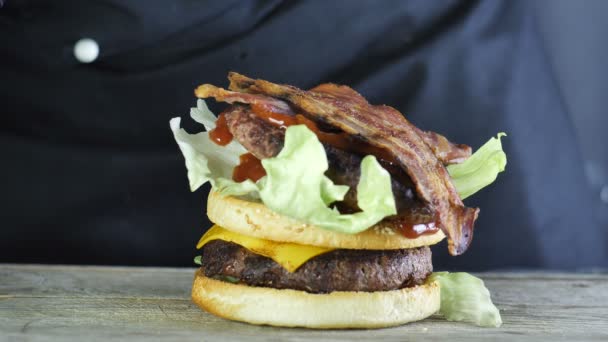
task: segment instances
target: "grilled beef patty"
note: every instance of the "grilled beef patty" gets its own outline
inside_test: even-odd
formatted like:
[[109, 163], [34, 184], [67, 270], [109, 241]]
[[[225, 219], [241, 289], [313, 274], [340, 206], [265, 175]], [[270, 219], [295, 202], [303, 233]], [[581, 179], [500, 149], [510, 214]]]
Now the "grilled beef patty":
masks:
[[413, 249], [391, 250], [351, 250], [339, 249], [318, 256], [309, 260], [294, 272], [290, 273], [279, 264], [269, 258], [256, 254], [237, 244], [220, 240], [208, 242], [202, 249], [201, 268], [207, 278], [230, 279], [251, 286], [269, 287], [279, 289], [292, 289], [315, 293], [328, 293], [334, 291], [362, 291], [367, 292], [395, 290], [422, 284], [432, 272], [431, 251], [427, 246]]
[[[238, 142], [244, 146], [248, 151], [260, 159], [275, 157], [283, 149], [285, 130], [268, 123], [256, 115], [248, 106], [238, 105], [233, 105], [223, 112], [230, 132]], [[353, 153], [341, 150], [330, 145], [324, 145], [329, 165], [327, 176], [337, 184], [350, 186], [344, 200], [340, 204], [339, 209], [345, 212], [355, 212], [360, 211], [357, 205], [357, 187], [360, 177], [360, 166], [363, 156]], [[391, 180], [392, 190], [395, 196], [397, 209], [398, 212], [407, 214], [410, 208], [420, 205], [415, 197], [414, 186], [408, 176], [400, 169], [393, 167], [388, 169], [394, 174]]]

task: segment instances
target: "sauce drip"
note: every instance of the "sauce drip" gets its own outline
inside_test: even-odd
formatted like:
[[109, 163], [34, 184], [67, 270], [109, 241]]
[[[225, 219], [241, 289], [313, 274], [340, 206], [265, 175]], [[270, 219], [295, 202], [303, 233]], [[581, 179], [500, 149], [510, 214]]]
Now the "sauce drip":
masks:
[[239, 157], [240, 161], [239, 165], [234, 168], [232, 177], [235, 182], [242, 182], [249, 179], [255, 182], [266, 175], [266, 172], [263, 167], [260, 160], [251, 153], [246, 153]]
[[376, 147], [361, 141], [351, 138], [346, 132], [338, 133], [330, 133], [321, 131], [316, 123], [300, 114], [294, 116], [281, 113], [274, 112], [263, 106], [253, 104], [251, 107], [252, 111], [260, 118], [269, 123], [284, 129], [292, 125], [303, 124], [307, 126], [311, 131], [315, 133], [321, 142], [345, 151], [353, 152], [365, 155], [375, 155], [384, 166], [395, 166], [397, 162], [393, 155], [384, 149]]
[[398, 226], [398, 231], [400, 231], [403, 236], [413, 239], [418, 237], [422, 235], [428, 235], [433, 234], [439, 231], [439, 227], [433, 222], [413, 224], [407, 223], [404, 222]]
[[223, 146], [227, 145], [232, 141], [233, 137], [227, 126], [225, 115], [223, 113], [220, 114], [216, 123], [216, 127], [209, 132], [209, 136], [212, 141], [218, 145]]
[[254, 114], [265, 121], [281, 128], [285, 128], [289, 126], [299, 124], [298, 120], [296, 116], [289, 115], [281, 113], [275, 112], [264, 106], [263, 105], [251, 104], [251, 108]]

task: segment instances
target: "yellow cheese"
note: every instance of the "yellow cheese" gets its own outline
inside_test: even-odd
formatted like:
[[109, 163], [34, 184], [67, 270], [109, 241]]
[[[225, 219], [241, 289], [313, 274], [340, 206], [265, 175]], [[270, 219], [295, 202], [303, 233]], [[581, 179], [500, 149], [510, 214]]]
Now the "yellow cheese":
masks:
[[310, 259], [318, 255], [331, 251], [334, 249], [290, 243], [273, 241], [261, 239], [240, 234], [227, 230], [219, 226], [215, 225], [202, 236], [197, 245], [198, 250], [209, 242], [215, 240], [222, 240], [235, 243], [257, 254], [271, 258], [290, 272], [297, 270], [300, 266]]

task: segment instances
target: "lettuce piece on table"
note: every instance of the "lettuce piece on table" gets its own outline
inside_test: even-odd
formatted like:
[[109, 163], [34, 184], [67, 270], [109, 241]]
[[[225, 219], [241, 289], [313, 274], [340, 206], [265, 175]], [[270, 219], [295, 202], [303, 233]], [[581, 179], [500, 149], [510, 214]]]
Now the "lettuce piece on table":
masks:
[[440, 285], [440, 291], [441, 301], [439, 313], [445, 318], [450, 321], [460, 321], [472, 323], [479, 326], [486, 327], [500, 327], [502, 323], [500, 312], [492, 302], [489, 291], [485, 286], [482, 280], [470, 274], [462, 272], [451, 273], [447, 272], [435, 272], [430, 277], [429, 281], [438, 281]]

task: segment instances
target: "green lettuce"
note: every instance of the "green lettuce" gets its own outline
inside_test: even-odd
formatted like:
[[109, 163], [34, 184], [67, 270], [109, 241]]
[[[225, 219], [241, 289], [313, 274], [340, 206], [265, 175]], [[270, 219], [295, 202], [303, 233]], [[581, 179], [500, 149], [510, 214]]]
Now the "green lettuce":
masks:
[[[261, 162], [268, 175], [256, 182], [249, 180], [239, 183], [232, 180], [232, 171], [239, 162], [239, 156], [248, 151], [235, 140], [225, 146], [219, 146], [210, 140], [208, 132], [215, 128], [217, 119], [202, 99], [190, 113], [194, 120], [204, 125], [206, 132], [190, 134], [180, 127], [180, 118], [171, 118], [170, 125], [176, 141], [185, 158], [191, 192], [210, 181], [214, 190], [224, 195], [241, 196], [262, 201], [268, 207], [276, 212], [332, 231], [355, 234], [364, 230], [386, 217], [396, 213], [395, 202], [391, 188], [390, 175], [372, 155], [362, 159], [360, 181], [357, 187], [358, 205], [362, 212], [343, 215], [330, 205], [342, 200], [348, 190], [347, 186], [334, 184], [324, 173], [328, 170], [327, 158], [323, 147], [314, 133], [304, 125], [292, 126], [287, 129], [284, 147], [277, 157], [265, 159]], [[506, 163], [506, 156], [502, 150], [500, 138], [505, 133], [500, 133], [497, 138], [492, 138], [462, 164], [447, 166], [456, 188], [463, 199], [494, 181], [498, 173], [504, 170]]]
[[392, 194], [390, 174], [380, 166], [375, 157], [367, 156], [361, 161], [361, 175], [357, 190], [358, 206], [363, 210], [357, 213], [344, 215], [327, 205], [342, 200], [348, 190], [348, 186], [336, 185], [324, 175], [328, 168], [328, 164], [324, 149], [315, 134], [304, 125], [287, 127], [284, 147], [277, 157], [262, 160], [262, 164], [268, 175], [258, 182], [260, 197], [266, 206], [274, 211], [332, 231], [354, 234], [363, 231], [387, 216], [396, 214], [395, 200]]
[[492, 138], [476, 151], [472, 156], [462, 163], [447, 166], [447, 169], [452, 179], [454, 185], [462, 199], [467, 198], [486, 186], [494, 182], [500, 172], [504, 171], [507, 162], [506, 155], [502, 149], [500, 138], [507, 135], [504, 133], [499, 133], [496, 138]]
[[[362, 160], [360, 181], [357, 187], [358, 206], [363, 211], [352, 214], [341, 215], [337, 209], [330, 207], [331, 203], [342, 200], [348, 190], [347, 186], [337, 185], [324, 175], [328, 168], [327, 158], [323, 147], [314, 133], [304, 125], [290, 126], [286, 131], [284, 147], [277, 157], [265, 159], [261, 162], [267, 175], [255, 183], [249, 180], [239, 183], [231, 180], [232, 171], [239, 162], [239, 156], [247, 151], [235, 140], [223, 148], [210, 140], [207, 132], [189, 134], [180, 127], [180, 118], [173, 118], [170, 122], [170, 127], [186, 161], [191, 191], [194, 191], [206, 182], [210, 182], [213, 188], [220, 193], [226, 195], [259, 197], [262, 202], [275, 212], [333, 231], [353, 234], [363, 231], [387, 216], [396, 214], [395, 200], [392, 193], [390, 174], [380, 166], [375, 157], [367, 156]], [[216, 119], [203, 101], [199, 100], [196, 107], [191, 110], [191, 118], [204, 125], [207, 131], [215, 128]]]
[[232, 181], [232, 171], [239, 163], [239, 156], [247, 152], [245, 148], [234, 140], [226, 146], [219, 146], [209, 139], [208, 132], [214, 128], [217, 119], [208, 108], [203, 100], [199, 100], [196, 108], [192, 108], [190, 114], [193, 120], [204, 125], [206, 132], [195, 134], [189, 134], [180, 127], [181, 118], [177, 117], [170, 120], [170, 126], [176, 141], [184, 157], [191, 191], [194, 191], [209, 181], [215, 190], [225, 195], [244, 195], [256, 190], [255, 184], [249, 180], [239, 183]]
[[436, 272], [431, 275], [430, 281], [439, 281], [441, 301], [439, 313], [445, 318], [450, 321], [458, 321], [469, 322], [484, 327], [498, 327], [502, 325], [502, 320], [499, 311], [494, 305], [491, 300], [489, 291], [485, 286], [482, 280], [467, 273], [459, 272], [455, 273], [441, 272]]

